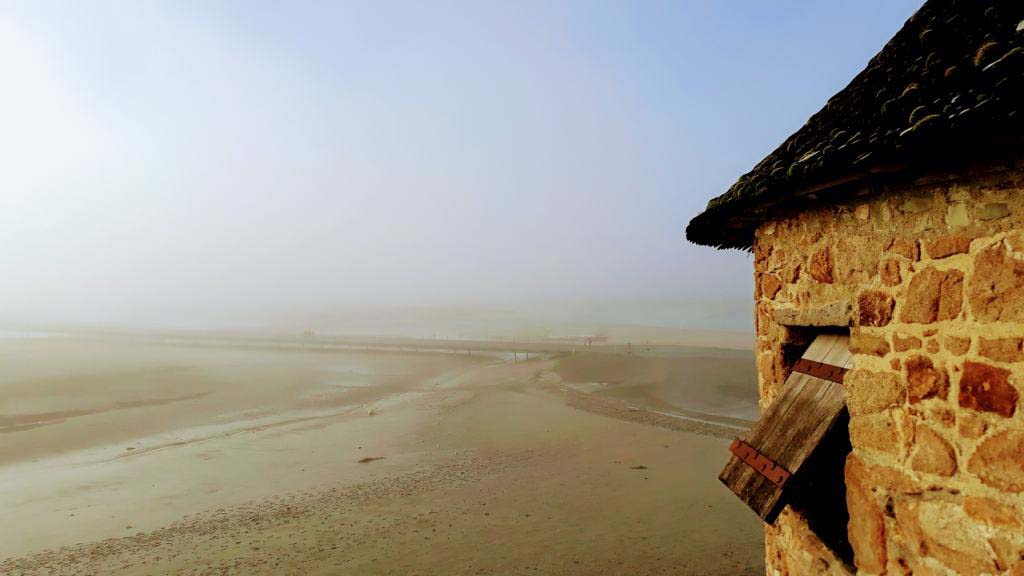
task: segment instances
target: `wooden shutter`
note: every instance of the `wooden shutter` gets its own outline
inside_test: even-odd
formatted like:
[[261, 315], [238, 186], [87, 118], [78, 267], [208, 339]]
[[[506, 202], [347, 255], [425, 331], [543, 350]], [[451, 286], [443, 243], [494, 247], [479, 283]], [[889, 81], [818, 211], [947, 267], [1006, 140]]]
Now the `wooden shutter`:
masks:
[[786, 490], [800, 473], [801, 467], [830, 431], [845, 408], [845, 391], [842, 385], [842, 378], [851, 363], [848, 334], [829, 333], [818, 335], [797, 363], [777, 397], [750, 431], [746, 440], [736, 439], [730, 448], [733, 456], [720, 475], [720, 480], [734, 492], [766, 522], [772, 523], [787, 503]]

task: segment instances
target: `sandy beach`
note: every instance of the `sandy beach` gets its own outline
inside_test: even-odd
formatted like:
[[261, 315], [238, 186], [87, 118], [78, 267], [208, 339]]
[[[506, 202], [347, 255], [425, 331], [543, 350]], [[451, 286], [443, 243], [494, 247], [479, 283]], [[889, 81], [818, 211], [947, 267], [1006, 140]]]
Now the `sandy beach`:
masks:
[[0, 501], [4, 502], [5, 519], [0, 535], [0, 574], [745, 574], [763, 571], [760, 522], [717, 479], [732, 435], [741, 433], [756, 410], [752, 356], [739, 350], [681, 348], [648, 356], [597, 351], [533, 353], [529, 360], [502, 352], [344, 350], [269, 342], [236, 345], [101, 338], [11, 338], [0, 341]]

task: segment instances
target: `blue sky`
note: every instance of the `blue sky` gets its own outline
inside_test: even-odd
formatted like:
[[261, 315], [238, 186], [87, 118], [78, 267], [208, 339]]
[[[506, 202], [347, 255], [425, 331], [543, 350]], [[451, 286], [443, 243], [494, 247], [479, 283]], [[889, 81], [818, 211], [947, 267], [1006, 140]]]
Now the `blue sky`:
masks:
[[356, 306], [527, 307], [555, 302], [733, 302], [748, 317], [753, 273], [748, 255], [691, 246], [682, 238], [685, 222], [790, 134], [854, 76], [918, 7], [918, 2], [893, 0], [817, 2], [394, 2], [332, 3], [226, 2], [0, 3], [0, 69], [5, 70], [0, 153], [9, 161], [0, 198], [0, 266], [11, 272], [0, 286], [0, 320], [194, 325], [261, 321], [281, 315]]

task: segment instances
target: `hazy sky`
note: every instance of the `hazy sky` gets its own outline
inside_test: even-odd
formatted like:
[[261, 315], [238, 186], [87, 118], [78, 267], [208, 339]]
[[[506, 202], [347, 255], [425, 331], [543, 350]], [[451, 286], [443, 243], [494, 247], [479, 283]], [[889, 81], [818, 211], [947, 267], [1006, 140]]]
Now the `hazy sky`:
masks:
[[356, 305], [511, 307], [570, 300], [732, 300], [749, 307], [752, 271], [749, 255], [688, 245], [682, 236], [686, 221], [798, 127], [851, 79], [918, 6], [919, 0], [747, 2], [295, 2], [2, 2], [0, 6], [0, 268], [0, 320], [135, 323], [177, 325], [242, 321]]

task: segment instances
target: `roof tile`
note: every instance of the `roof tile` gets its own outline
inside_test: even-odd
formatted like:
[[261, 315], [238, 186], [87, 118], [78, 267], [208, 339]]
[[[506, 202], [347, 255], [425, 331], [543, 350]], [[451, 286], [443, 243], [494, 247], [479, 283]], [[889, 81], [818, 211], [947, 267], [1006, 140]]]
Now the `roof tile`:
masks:
[[802, 192], [818, 189], [818, 197], [830, 198], [827, 183], [902, 166], [930, 166], [944, 158], [966, 159], [988, 153], [997, 145], [1023, 144], [1019, 109], [1024, 105], [1024, 2], [1017, 0], [929, 0], [844, 89], [831, 98], [806, 124], [720, 196], [711, 200], [706, 210], [689, 223], [686, 236], [695, 243], [726, 248], [751, 248], [754, 230], [764, 217], [798, 202]]

